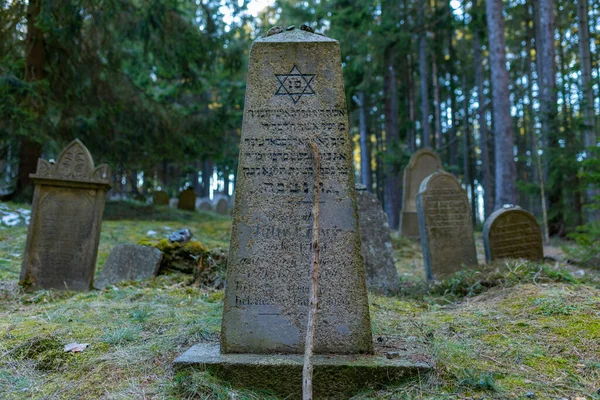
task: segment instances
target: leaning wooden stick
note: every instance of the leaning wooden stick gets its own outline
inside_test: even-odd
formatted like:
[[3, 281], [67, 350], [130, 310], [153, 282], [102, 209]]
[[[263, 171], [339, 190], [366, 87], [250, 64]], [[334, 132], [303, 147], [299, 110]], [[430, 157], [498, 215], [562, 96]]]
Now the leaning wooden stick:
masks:
[[309, 295], [310, 299], [307, 326], [303, 372], [303, 400], [312, 400], [313, 396], [312, 383], [313, 370], [312, 359], [317, 310], [318, 308], [318, 283], [319, 261], [319, 204], [321, 179], [320, 172], [320, 156], [316, 143], [312, 142], [311, 147], [313, 153], [314, 165], [314, 195], [313, 218], [313, 242], [312, 240], [313, 253], [311, 269], [312, 275], [312, 285], [310, 286]]

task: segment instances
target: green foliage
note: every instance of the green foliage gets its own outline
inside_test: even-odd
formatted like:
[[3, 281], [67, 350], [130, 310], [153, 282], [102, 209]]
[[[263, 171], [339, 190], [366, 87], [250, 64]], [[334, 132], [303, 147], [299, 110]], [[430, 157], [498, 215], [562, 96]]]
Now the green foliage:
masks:
[[476, 296], [493, 287], [509, 287], [522, 283], [563, 282], [575, 284], [579, 281], [567, 270], [563, 268], [556, 269], [545, 264], [509, 260], [504, 262], [497, 262], [478, 269], [464, 269], [441, 281], [432, 285], [429, 289], [429, 293], [433, 295], [442, 296], [452, 299], [457, 299]]

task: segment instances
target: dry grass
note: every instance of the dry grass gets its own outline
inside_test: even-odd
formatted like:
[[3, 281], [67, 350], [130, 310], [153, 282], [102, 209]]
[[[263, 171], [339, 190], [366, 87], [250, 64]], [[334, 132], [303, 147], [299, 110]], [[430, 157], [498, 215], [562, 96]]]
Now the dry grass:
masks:
[[[403, 292], [395, 297], [370, 296], [373, 335], [393, 340], [400, 339], [423, 346], [434, 361], [436, 370], [427, 377], [383, 390], [358, 394], [356, 398], [419, 399], [515, 399], [537, 398], [600, 399], [600, 287], [596, 270], [554, 263], [550, 265], [515, 261], [496, 263], [477, 272], [464, 272], [436, 285], [425, 285], [419, 244], [395, 237], [394, 244]], [[219, 335], [223, 291], [190, 286], [190, 278], [180, 274], [167, 275], [148, 282], [122, 284], [115, 288], [87, 293], [68, 293], [49, 291], [24, 294], [14, 283], [18, 278], [26, 231], [24, 227], [0, 228], [0, 399], [60, 399], [69, 398], [142, 399], [208, 398], [215, 399], [268, 399], [268, 394], [232, 388], [204, 373], [174, 374], [171, 368], [172, 359], [193, 344], [205, 340], [216, 341]], [[159, 238], [171, 230], [186, 226], [211, 249], [227, 246], [229, 222], [224, 218], [209, 214], [180, 215], [169, 210], [153, 221], [136, 214], [135, 220], [106, 221], [103, 226], [99, 266], [116, 243], [137, 242], [153, 229]], [[61, 346], [75, 341], [92, 344], [84, 353], [64, 354]]]

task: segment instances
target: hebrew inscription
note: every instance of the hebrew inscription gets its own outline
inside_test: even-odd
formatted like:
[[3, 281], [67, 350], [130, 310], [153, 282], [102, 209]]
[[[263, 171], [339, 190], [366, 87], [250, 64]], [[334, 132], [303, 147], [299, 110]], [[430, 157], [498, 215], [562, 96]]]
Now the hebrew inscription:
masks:
[[519, 207], [506, 207], [491, 214], [486, 221], [484, 228], [483, 235], [487, 261], [505, 258], [520, 258], [530, 260], [539, 260], [543, 259], [543, 247], [540, 228], [534, 216]]
[[422, 247], [427, 279], [438, 279], [448, 276], [464, 267], [477, 265], [477, 260], [471, 220], [471, 211], [466, 193], [453, 175], [443, 172], [436, 172], [425, 179], [422, 183], [417, 199], [417, 209]]

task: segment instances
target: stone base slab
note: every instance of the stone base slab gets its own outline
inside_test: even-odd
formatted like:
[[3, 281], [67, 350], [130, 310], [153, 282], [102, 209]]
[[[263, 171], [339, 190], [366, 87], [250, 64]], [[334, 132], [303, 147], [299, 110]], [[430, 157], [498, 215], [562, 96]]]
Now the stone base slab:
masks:
[[[197, 344], [175, 359], [174, 366], [176, 370], [197, 369], [203, 371], [207, 370], [214, 376], [229, 382], [235, 387], [240, 387], [271, 391], [276, 394], [290, 399], [301, 398], [302, 382], [303, 356], [291, 354], [221, 354], [219, 344]], [[389, 358], [379, 355], [313, 355], [313, 391], [315, 398], [347, 398], [363, 390], [370, 388], [380, 388], [425, 374], [433, 367], [424, 361], [412, 361], [420, 357], [408, 353], [404, 354], [392, 353]]]

